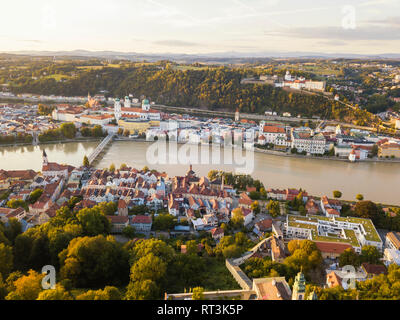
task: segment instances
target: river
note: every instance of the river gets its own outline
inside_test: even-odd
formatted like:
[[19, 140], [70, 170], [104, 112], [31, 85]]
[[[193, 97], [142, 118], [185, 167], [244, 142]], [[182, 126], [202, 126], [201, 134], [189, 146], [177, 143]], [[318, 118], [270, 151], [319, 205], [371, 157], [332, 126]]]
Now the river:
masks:
[[[318, 196], [327, 195], [331, 198], [333, 190], [340, 190], [343, 194], [343, 199], [354, 200], [357, 193], [362, 193], [366, 199], [387, 204], [400, 205], [400, 163], [376, 163], [372, 162], [354, 163], [326, 160], [308, 159], [277, 156], [259, 153], [254, 153], [254, 169], [252, 173], [253, 177], [261, 180], [267, 188], [285, 188], [289, 187], [306, 189], [310, 194]], [[21, 147], [10, 147], [0, 148], [0, 169], [32, 169], [40, 171], [42, 150], [45, 149], [50, 162], [67, 163], [76, 166], [81, 165], [84, 154], [88, 155], [96, 148], [97, 142], [74, 143]], [[189, 167], [188, 162], [183, 164], [182, 155], [178, 156], [180, 164], [156, 164], [148, 162], [148, 149], [152, 144], [143, 142], [115, 141], [101, 161], [97, 165], [98, 169], [108, 167], [113, 163], [118, 167], [123, 163], [139, 169], [145, 166], [161, 171], [166, 171], [170, 176], [183, 175], [187, 172]], [[233, 172], [236, 168], [234, 164], [198, 164], [194, 161], [189, 161], [194, 163], [193, 169], [199, 176], [206, 175], [210, 170], [215, 169]], [[220, 157], [224, 163], [224, 157]]]

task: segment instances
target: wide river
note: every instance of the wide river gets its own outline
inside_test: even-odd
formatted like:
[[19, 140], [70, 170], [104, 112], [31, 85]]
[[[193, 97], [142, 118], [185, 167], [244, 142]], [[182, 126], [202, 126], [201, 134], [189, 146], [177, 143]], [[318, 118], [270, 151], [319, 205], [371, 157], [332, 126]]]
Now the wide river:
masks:
[[[284, 157], [258, 153], [254, 153], [247, 161], [250, 165], [250, 169], [254, 166], [252, 176], [262, 181], [266, 187], [277, 188], [303, 188], [313, 195], [321, 196], [326, 194], [331, 198], [333, 190], [340, 190], [343, 194], [343, 199], [354, 200], [357, 193], [361, 193], [367, 199], [377, 202], [388, 204], [400, 205], [400, 163], [354, 163], [335, 161]], [[146, 166], [161, 171], [165, 171], [171, 176], [184, 174], [188, 171], [189, 163], [193, 163], [193, 169], [199, 175], [206, 175], [210, 170], [215, 169], [234, 172], [237, 165], [231, 164], [223, 157], [223, 149], [221, 153], [222, 164], [214, 164], [210, 161], [206, 164], [196, 164], [195, 160], [187, 160], [183, 154], [175, 153], [169, 150], [166, 154], [177, 154], [177, 165], [162, 161], [158, 163], [149, 155], [157, 155], [157, 153], [149, 152], [152, 144], [143, 142], [117, 141], [110, 148], [103, 158], [96, 166], [100, 168], [109, 167], [113, 162], [118, 168], [122, 163], [140, 169]], [[37, 146], [13, 147], [0, 147], [0, 169], [28, 169], [41, 170], [43, 148], [45, 149], [50, 161], [77, 166], [81, 165], [84, 155], [88, 155], [97, 147], [98, 142], [82, 142], [78, 143], [54, 144]], [[213, 153], [210, 148], [204, 146], [215, 158], [217, 153]], [[165, 155], [162, 150], [159, 155]], [[179, 150], [183, 146], [177, 146]]]

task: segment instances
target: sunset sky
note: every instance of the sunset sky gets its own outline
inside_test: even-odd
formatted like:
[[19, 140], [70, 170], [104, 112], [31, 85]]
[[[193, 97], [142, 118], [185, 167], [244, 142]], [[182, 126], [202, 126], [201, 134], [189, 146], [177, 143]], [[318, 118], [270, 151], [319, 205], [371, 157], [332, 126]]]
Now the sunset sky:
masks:
[[[14, 0], [3, 1], [0, 16], [0, 51], [39, 50], [71, 50], [82, 49], [96, 51], [102, 50], [147, 53], [209, 53], [234, 51], [246, 53], [253, 52], [293, 52], [300, 51], [328, 53], [360, 53], [365, 54], [400, 53], [400, 0], [321, 0], [317, 1], [305, 0], [195, 0], [42, 0]], [[355, 11], [355, 29], [344, 29], [343, 24], [353, 7]]]

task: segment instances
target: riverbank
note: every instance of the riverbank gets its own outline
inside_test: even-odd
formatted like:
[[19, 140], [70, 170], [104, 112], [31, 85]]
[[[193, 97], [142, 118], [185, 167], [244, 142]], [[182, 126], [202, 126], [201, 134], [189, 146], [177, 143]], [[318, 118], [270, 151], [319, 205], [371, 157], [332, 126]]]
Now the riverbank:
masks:
[[104, 138], [74, 138], [76, 139], [60, 140], [49, 141], [43, 142], [39, 142], [39, 143], [35, 145], [31, 143], [27, 143], [7, 144], [2, 144], [0, 145], [0, 149], [3, 147], [11, 147], [30, 146], [36, 146], [52, 144], [70, 143], [89, 142], [100, 141]]
[[[316, 156], [310, 156], [297, 154], [293, 154], [279, 151], [269, 150], [257, 148], [253, 148], [255, 153], [259, 153], [277, 156], [284, 157], [304, 159], [310, 159], [330, 161], [337, 161], [351, 163], [355, 163], [343, 158], [323, 156], [320, 157]], [[356, 163], [361, 163], [365, 162], [374, 163], [400, 163], [400, 159], [378, 159], [376, 158], [372, 159], [368, 159], [361, 161], [356, 161]], [[142, 138], [138, 139], [124, 138], [119, 137], [114, 139], [117, 141], [124, 141], [139, 142], [143, 142], [152, 143], [152, 141], [148, 141]], [[178, 144], [187, 144], [184, 142], [175, 142]]]

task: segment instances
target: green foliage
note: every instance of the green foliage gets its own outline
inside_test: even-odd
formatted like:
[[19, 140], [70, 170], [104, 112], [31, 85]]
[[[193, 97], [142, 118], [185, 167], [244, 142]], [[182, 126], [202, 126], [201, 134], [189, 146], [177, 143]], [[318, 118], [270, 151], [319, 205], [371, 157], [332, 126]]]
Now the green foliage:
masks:
[[79, 222], [82, 226], [85, 235], [93, 236], [101, 234], [108, 234], [111, 229], [111, 224], [107, 218], [104, 214], [98, 207], [90, 208], [85, 208], [80, 210], [76, 216]]
[[12, 199], [7, 202], [7, 207], [14, 209], [21, 208], [22, 208], [27, 211], [29, 211], [28, 205], [24, 200], [16, 199]]
[[342, 192], [335, 190], [334, 192], [333, 190], [333, 194], [334, 198], [339, 199], [342, 197]]
[[[32, 73], [24, 77], [14, 79], [11, 89], [14, 93], [31, 93], [51, 95], [80, 96], [86, 95], [88, 91], [97, 92], [106, 88], [111, 96], [123, 96], [128, 92], [135, 92], [139, 95], [148, 96], [162, 104], [169, 105], [181, 105], [196, 108], [207, 108], [213, 110], [229, 110], [233, 111], [238, 107], [242, 112], [263, 114], [267, 109], [280, 113], [289, 111], [295, 116], [299, 114], [309, 117], [318, 116], [329, 119], [369, 121], [373, 117], [366, 110], [353, 110], [337, 102], [329, 100], [319, 95], [312, 95], [288, 92], [270, 85], [241, 84], [241, 80], [251, 74], [257, 73], [257, 69], [222, 67], [194, 69], [165, 68], [160, 69], [158, 64], [150, 64], [116, 68], [105, 67], [96, 69], [86, 68], [85, 70], [73, 68], [77, 76], [68, 78], [63, 82], [58, 82], [53, 78], [41, 78], [37, 80], [32, 80]], [[377, 101], [378, 108], [374, 105], [367, 107], [371, 110], [380, 110], [381, 101]], [[72, 66], [68, 65], [69, 70]]]
[[238, 229], [244, 226], [244, 217], [243, 212], [241, 208], [237, 208], [232, 211], [232, 217], [230, 221], [230, 225], [231, 224], [233, 228]]
[[323, 260], [321, 253], [317, 248], [315, 243], [309, 240], [293, 240], [288, 243], [288, 248], [291, 253], [291, 255], [284, 260], [284, 264], [292, 268], [298, 272], [301, 270], [306, 274], [312, 270], [321, 268]]
[[113, 237], [106, 237], [101, 235], [94, 237], [79, 237], [72, 240], [69, 244], [68, 248], [60, 253], [61, 279], [69, 279], [78, 288], [96, 287], [108, 285], [120, 285], [126, 283], [128, 279], [129, 270], [128, 259], [128, 253], [123, 249], [121, 245], [117, 243]]
[[280, 215], [281, 214], [280, 209], [280, 203], [277, 201], [270, 200], [266, 207], [266, 210], [267, 208], [269, 214], [273, 217], [276, 217]]
[[13, 290], [6, 296], [6, 300], [36, 300], [40, 292], [42, 291], [41, 282], [44, 276], [44, 275], [37, 273], [36, 271], [30, 270], [27, 275], [22, 276], [12, 282]]
[[177, 220], [176, 219], [173, 215], [167, 214], [160, 214], [156, 217], [154, 217], [153, 223], [152, 228], [153, 226], [153, 230], [158, 231], [172, 230], [177, 224]]
[[259, 214], [261, 210], [260, 206], [258, 201], [254, 201], [251, 206], [251, 208], [253, 211], [255, 215]]
[[374, 246], [367, 245], [362, 248], [360, 258], [361, 263], [366, 262], [364, 263], [375, 264], [382, 264], [381, 260], [382, 256], [381, 252]]
[[50, 129], [46, 131], [39, 135], [39, 141], [43, 143], [44, 142], [55, 141], [60, 140], [71, 139], [75, 138], [75, 137], [77, 130], [74, 124], [72, 123], [64, 123], [57, 129]]
[[122, 235], [129, 239], [131, 239], [135, 238], [136, 234], [135, 228], [129, 225], [130, 226], [125, 227], [122, 231]]
[[83, 159], [83, 166], [85, 167], [89, 167], [90, 165], [88, 157], [85, 155]]
[[193, 292], [192, 297], [193, 300], [204, 300], [204, 288], [200, 287], [195, 287], [197, 288], [193, 288]]
[[358, 254], [351, 248], [350, 248], [348, 249], [347, 249], [340, 255], [338, 259], [339, 261], [339, 266], [342, 267], [346, 266], [347, 265], [351, 265], [355, 267], [359, 267], [361, 262], [360, 263], [360, 258]]
[[252, 247], [253, 243], [248, 239], [244, 233], [239, 232], [232, 236], [225, 236], [221, 239], [219, 243], [215, 249], [215, 255], [226, 258], [235, 258], [239, 257], [249, 249]]
[[38, 112], [40, 115], [47, 116], [51, 115], [54, 109], [54, 107], [52, 106], [48, 106], [41, 104], [39, 104], [38, 107]]
[[43, 291], [39, 293], [37, 300], [54, 300], [58, 301], [65, 300], [73, 300], [73, 298], [71, 294], [61, 285], [57, 284], [56, 289], [46, 290]]
[[81, 133], [83, 137], [93, 137], [100, 138], [105, 136], [106, 134], [106, 133], [102, 128], [100, 125], [95, 125], [95, 126], [91, 128], [91, 127], [84, 126], [80, 129], [80, 133]]
[[[4, 236], [8, 239], [9, 243], [14, 244], [15, 240], [18, 235], [22, 233], [22, 226], [19, 220], [15, 218], [10, 218], [8, 221], [7, 227], [6, 225], [3, 230], [4, 234]], [[1, 241], [1, 234], [0, 236], [0, 243]], [[0, 234], [1, 232], [1, 227], [0, 229]]]
[[0, 275], [1, 275], [6, 278], [9, 275], [13, 268], [13, 258], [12, 247], [6, 245], [2, 243], [0, 243]]
[[125, 297], [126, 300], [154, 300], [159, 298], [159, 289], [157, 285], [154, 281], [150, 280], [147, 279], [147, 280], [132, 282], [129, 283]]
[[23, 133], [20, 132], [20, 133], [8, 135], [0, 135], [0, 145], [12, 144], [19, 143], [29, 144], [32, 143], [33, 139], [32, 135]]
[[37, 189], [33, 191], [32, 191], [29, 196], [29, 203], [33, 204], [36, 203], [36, 202], [40, 197], [43, 193], [44, 192], [43, 189]]
[[115, 287], [110, 286], [106, 286], [102, 291], [101, 289], [94, 291], [96, 290], [90, 290], [77, 296], [75, 300], [121, 300], [122, 298], [120, 291]]

